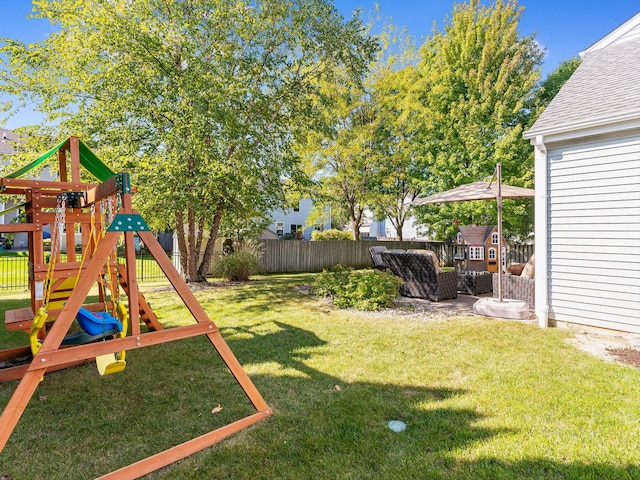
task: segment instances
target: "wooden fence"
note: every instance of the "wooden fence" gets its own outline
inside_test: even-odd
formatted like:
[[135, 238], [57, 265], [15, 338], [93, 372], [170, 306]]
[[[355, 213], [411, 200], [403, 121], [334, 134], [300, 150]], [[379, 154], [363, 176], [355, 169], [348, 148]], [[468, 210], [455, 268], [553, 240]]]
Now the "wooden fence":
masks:
[[[443, 266], [454, 266], [454, 244], [442, 242], [422, 242], [408, 241], [404, 242], [384, 241], [311, 241], [263, 240], [261, 244], [263, 249], [262, 266], [266, 273], [317, 272], [341, 263], [356, 268], [363, 268], [371, 266], [369, 248], [376, 245], [383, 245], [390, 249], [429, 249], [436, 253]], [[27, 256], [19, 257], [0, 256], [0, 290], [28, 289], [28, 260]], [[138, 278], [141, 282], [155, 280], [160, 280], [165, 277], [150, 254], [136, 253]], [[515, 245], [508, 248], [507, 262], [525, 262], [534, 252], [534, 245]], [[209, 272], [213, 274], [217, 257], [215, 255]], [[173, 255], [174, 265], [179, 266], [179, 256]]]
[[528, 261], [533, 254], [535, 250], [535, 245], [526, 244], [510, 245], [507, 252], [507, 263], [522, 263]]
[[[262, 263], [263, 269], [268, 273], [293, 272], [316, 272], [340, 264], [361, 268], [371, 266], [371, 259], [369, 253], [369, 247], [380, 245], [385, 246], [390, 249], [427, 249], [435, 251], [443, 266], [454, 266], [454, 245], [446, 242], [423, 242], [407, 241], [403, 242], [389, 241], [355, 241], [345, 240], [308, 242], [310, 241], [261, 240], [263, 250]], [[530, 257], [534, 250], [534, 245], [519, 245], [508, 248], [507, 262], [524, 262]]]
[[331, 241], [308, 241], [264, 240], [260, 242], [263, 248], [262, 265], [266, 273], [285, 272], [316, 272], [340, 264], [352, 266], [356, 268], [363, 268], [371, 265], [371, 260], [368, 249], [375, 245], [384, 245], [390, 249], [416, 249], [425, 248], [425, 242], [386, 242], [339, 240]]

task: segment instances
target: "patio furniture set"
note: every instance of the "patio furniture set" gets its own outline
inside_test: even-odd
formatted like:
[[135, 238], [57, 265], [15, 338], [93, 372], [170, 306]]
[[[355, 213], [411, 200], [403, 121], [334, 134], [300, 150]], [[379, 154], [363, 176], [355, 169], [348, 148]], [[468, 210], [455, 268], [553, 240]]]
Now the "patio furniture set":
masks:
[[[503, 298], [521, 300], [527, 303], [531, 309], [535, 304], [535, 254], [533, 254], [526, 263], [517, 264], [507, 267], [507, 274], [503, 275], [502, 282]], [[498, 282], [498, 276], [493, 274], [493, 296], [497, 298]], [[509, 267], [513, 269], [513, 273], [509, 273]], [[516, 274], [519, 270], [520, 274]]]
[[[458, 293], [470, 295], [479, 295], [484, 293], [493, 292], [494, 298], [498, 296], [497, 291], [498, 275], [487, 272], [470, 272], [442, 271], [436, 254], [429, 250], [398, 250], [388, 249], [383, 246], [373, 246], [369, 250], [374, 269], [387, 270], [394, 275], [402, 279], [404, 283], [400, 288], [400, 295], [408, 297], [425, 298], [434, 302], [457, 298]], [[534, 303], [534, 256], [528, 262], [515, 268], [522, 271], [521, 275], [509, 274], [503, 275], [503, 290], [505, 298], [523, 300], [533, 307]]]

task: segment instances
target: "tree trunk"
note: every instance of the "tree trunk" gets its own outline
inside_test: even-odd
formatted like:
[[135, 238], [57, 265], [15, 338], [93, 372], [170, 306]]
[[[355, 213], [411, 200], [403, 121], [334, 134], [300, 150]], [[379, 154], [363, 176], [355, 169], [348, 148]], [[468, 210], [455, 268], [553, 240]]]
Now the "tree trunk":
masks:
[[360, 240], [360, 226], [356, 224], [354, 224], [352, 230], [352, 238], [355, 242], [356, 241]]
[[182, 276], [187, 283], [207, 281], [204, 275], [200, 275], [198, 267], [202, 233], [195, 225], [195, 214], [192, 207], [187, 208], [187, 224], [184, 220], [184, 212], [180, 211], [176, 211], [176, 230], [182, 270]]
[[397, 239], [399, 241], [403, 241], [403, 233], [404, 219], [400, 220], [399, 218], [396, 218], [396, 221], [391, 220], [392, 224], [393, 224], [395, 229], [396, 229]]
[[176, 234], [178, 245], [179, 257], [181, 268], [183, 273], [183, 277], [185, 277], [185, 274], [188, 270], [188, 263], [187, 246], [185, 240], [186, 237], [184, 229], [185, 225], [182, 211], [175, 211], [176, 225]]
[[209, 271], [213, 255], [215, 243], [219, 229], [224, 210], [223, 203], [219, 201], [211, 228], [209, 232], [209, 236], [203, 257], [199, 267], [198, 272], [201, 277], [205, 278]]
[[198, 272], [199, 254], [200, 252], [197, 246], [202, 243], [198, 239], [198, 234], [196, 226], [196, 218], [195, 211], [192, 204], [189, 204], [187, 208], [187, 216], [189, 237], [188, 240], [188, 259], [187, 263], [188, 267], [185, 279], [188, 282], [198, 282], [203, 281]]
[[352, 224], [352, 236], [354, 241], [360, 241], [360, 230], [363, 210], [359, 210], [357, 215], [354, 207], [350, 207], [350, 213]]

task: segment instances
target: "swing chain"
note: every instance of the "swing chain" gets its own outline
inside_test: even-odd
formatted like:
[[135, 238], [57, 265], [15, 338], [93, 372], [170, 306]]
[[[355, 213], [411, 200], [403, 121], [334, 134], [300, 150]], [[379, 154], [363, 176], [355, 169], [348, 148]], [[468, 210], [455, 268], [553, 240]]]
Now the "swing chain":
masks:
[[[64, 227], [66, 216], [66, 198], [63, 194], [57, 197], [57, 207], [55, 221], [56, 222], [54, 226], [56, 228], [55, 232], [59, 238], [61, 233], [61, 232]], [[56, 247], [58, 246], [59, 242], [56, 242]]]
[[60, 195], [57, 197], [56, 214], [53, 233], [51, 236], [51, 249], [50, 258], [48, 264], [47, 274], [45, 279], [43, 299], [42, 307], [46, 308], [50, 297], [52, 285], [54, 280], [53, 275], [55, 268], [55, 263], [60, 252], [61, 232], [64, 227], [66, 216], [66, 195]]
[[101, 208], [101, 220], [103, 231], [107, 230], [115, 217], [113, 209], [113, 198], [110, 196], [105, 199], [101, 200], [100, 204]]

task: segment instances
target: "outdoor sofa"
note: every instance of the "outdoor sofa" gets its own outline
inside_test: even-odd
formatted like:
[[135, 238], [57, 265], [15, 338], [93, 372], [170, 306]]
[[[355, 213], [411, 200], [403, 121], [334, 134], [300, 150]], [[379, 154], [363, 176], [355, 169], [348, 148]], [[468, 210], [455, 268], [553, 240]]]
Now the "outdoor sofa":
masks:
[[381, 254], [384, 252], [403, 252], [406, 250], [398, 249], [389, 249], [385, 246], [374, 246], [369, 248], [369, 252], [372, 262], [372, 268], [379, 270], [387, 270], [389, 267], [384, 261]]
[[400, 288], [400, 295], [408, 297], [425, 298], [435, 302], [447, 299], [457, 298], [457, 275], [455, 271], [442, 272], [439, 266], [434, 252], [426, 250], [418, 251], [404, 252], [381, 252], [383, 263], [389, 266], [389, 270], [396, 276], [402, 279], [404, 283]]

